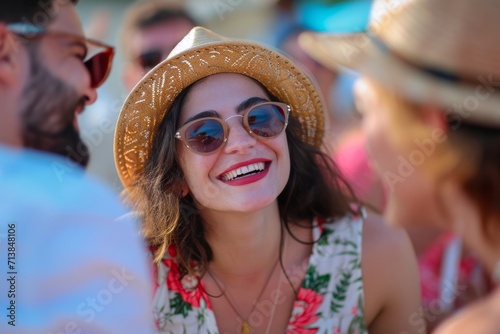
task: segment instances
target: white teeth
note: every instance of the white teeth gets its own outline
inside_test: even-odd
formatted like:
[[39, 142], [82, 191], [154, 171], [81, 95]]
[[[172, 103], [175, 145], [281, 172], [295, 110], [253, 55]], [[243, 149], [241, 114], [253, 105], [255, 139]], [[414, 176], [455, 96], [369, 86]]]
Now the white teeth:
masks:
[[249, 176], [245, 174], [247, 174], [251, 173], [251, 175], [255, 174], [256, 172], [260, 172], [264, 170], [265, 168], [265, 163], [263, 162], [257, 162], [259, 163], [255, 163], [245, 166], [243, 166], [234, 170], [228, 172], [222, 175], [222, 180], [227, 181], [229, 181], [242, 176]]

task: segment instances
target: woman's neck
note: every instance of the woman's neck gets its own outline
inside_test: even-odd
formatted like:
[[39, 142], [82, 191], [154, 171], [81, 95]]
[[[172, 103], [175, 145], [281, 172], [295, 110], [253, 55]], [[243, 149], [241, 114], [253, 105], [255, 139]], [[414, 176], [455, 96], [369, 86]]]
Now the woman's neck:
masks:
[[211, 270], [217, 273], [218, 277], [231, 276], [250, 277], [267, 272], [270, 267], [274, 265], [279, 255], [281, 232], [281, 220], [277, 204], [276, 203], [257, 212], [245, 213], [237, 213], [201, 212], [202, 218], [206, 224], [205, 237], [213, 252], [213, 259], [209, 265]]

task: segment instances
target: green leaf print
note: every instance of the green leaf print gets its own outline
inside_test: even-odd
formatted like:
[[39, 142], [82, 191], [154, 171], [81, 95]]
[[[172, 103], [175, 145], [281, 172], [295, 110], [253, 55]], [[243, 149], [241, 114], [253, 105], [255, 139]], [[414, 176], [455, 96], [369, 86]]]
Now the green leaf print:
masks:
[[325, 294], [330, 280], [330, 274], [318, 275], [318, 273], [315, 266], [310, 266], [307, 271], [305, 277], [303, 284], [303, 288], [312, 290], [319, 294]]
[[342, 240], [338, 238], [334, 240], [334, 244], [337, 245], [339, 244], [343, 246], [349, 246], [355, 249], [356, 250], [358, 249], [358, 245], [354, 242], [350, 240]]
[[202, 327], [205, 325], [205, 313], [203, 309], [200, 309], [200, 310], [197, 315], [198, 331], [199, 333]]
[[182, 314], [184, 318], [187, 318], [188, 314], [188, 312], [192, 310], [192, 306], [188, 303], [184, 301], [179, 293], [175, 293], [173, 298], [170, 299], [170, 303], [172, 312], [175, 314]]
[[330, 305], [331, 312], [335, 313], [339, 313], [343, 306], [346, 296], [347, 291], [351, 283], [350, 281], [352, 274], [349, 272], [343, 272], [340, 280], [336, 285], [335, 290], [332, 294], [333, 298]]
[[357, 315], [353, 317], [349, 325], [347, 334], [359, 334], [364, 333], [367, 331], [366, 330], [363, 317]]
[[364, 306], [363, 299], [362, 295], [359, 295], [357, 303], [357, 309], [358, 313], [354, 316], [349, 325], [348, 330], [348, 334], [351, 334], [366, 333], [366, 325], [364, 317]]
[[364, 319], [364, 304], [363, 295], [359, 295], [358, 300], [358, 312]]
[[356, 251], [342, 251], [344, 252], [340, 252], [335, 255], [340, 256], [346, 255], [350, 256], [356, 256], [356, 257], [358, 256], [358, 252]]
[[350, 260], [348, 263], [352, 265], [351, 270], [353, 270], [360, 269], [361, 267], [361, 256], [360, 258], [359, 253], [356, 253], [357, 257]]
[[361, 276], [357, 278], [352, 281], [351, 283], [354, 284], [358, 285], [357, 290], [358, 291], [362, 292], [363, 290], [362, 276]]
[[325, 246], [329, 245], [329, 244], [328, 240], [330, 235], [334, 233], [334, 230], [325, 228], [322, 233], [317, 243], [318, 246]]

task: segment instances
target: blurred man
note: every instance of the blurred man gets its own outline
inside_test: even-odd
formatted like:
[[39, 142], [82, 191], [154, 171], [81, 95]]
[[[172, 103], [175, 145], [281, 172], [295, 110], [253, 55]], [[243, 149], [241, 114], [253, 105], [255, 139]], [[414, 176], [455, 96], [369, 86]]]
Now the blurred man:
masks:
[[125, 62], [123, 72], [124, 83], [129, 92], [146, 73], [167, 57], [170, 52], [175, 46], [196, 24], [194, 20], [185, 9], [182, 1], [166, 0], [142, 0], [135, 3], [129, 7], [125, 16], [121, 32], [121, 45]]
[[107, 78], [113, 55], [113, 48], [85, 38], [75, 7], [77, 0], [18, 0], [0, 2], [0, 100], [2, 104], [2, 121], [0, 127], [0, 307], [2, 314], [0, 333], [151, 333], [152, 321], [149, 310], [150, 282], [144, 246], [138, 235], [136, 222], [130, 219], [114, 220], [126, 212], [112, 192], [85, 176], [81, 167], [88, 163], [88, 150], [79, 137], [76, 116], [97, 99], [96, 88]]

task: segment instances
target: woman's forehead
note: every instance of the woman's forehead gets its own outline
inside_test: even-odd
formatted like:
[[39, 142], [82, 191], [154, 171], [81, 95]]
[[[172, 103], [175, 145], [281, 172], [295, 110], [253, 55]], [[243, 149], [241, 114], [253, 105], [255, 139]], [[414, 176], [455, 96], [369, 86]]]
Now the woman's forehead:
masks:
[[190, 93], [196, 90], [204, 89], [208, 86], [216, 85], [221, 88], [224, 87], [237, 87], [244, 86], [260, 88], [262, 89], [262, 85], [256, 80], [243, 74], [237, 73], [218, 73], [206, 77], [199, 80], [193, 84], [190, 90]]
[[220, 111], [227, 110], [236, 109], [241, 102], [252, 97], [261, 97], [269, 100], [269, 96], [262, 85], [255, 80], [244, 75], [235, 73], [222, 73], [209, 76], [200, 80], [193, 84], [185, 97], [181, 112], [181, 120], [203, 111], [210, 110]]

